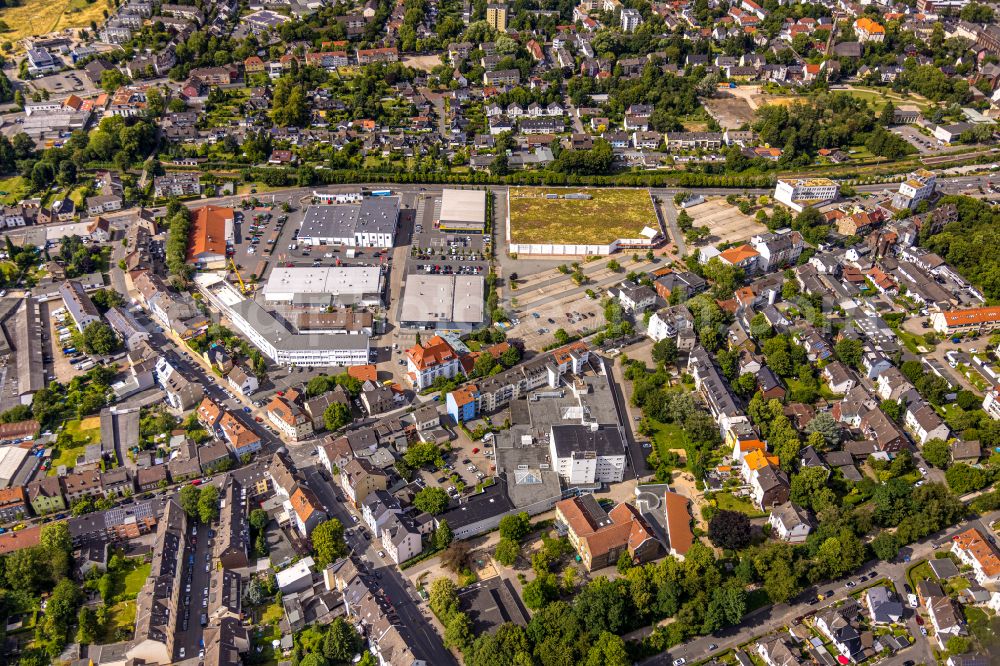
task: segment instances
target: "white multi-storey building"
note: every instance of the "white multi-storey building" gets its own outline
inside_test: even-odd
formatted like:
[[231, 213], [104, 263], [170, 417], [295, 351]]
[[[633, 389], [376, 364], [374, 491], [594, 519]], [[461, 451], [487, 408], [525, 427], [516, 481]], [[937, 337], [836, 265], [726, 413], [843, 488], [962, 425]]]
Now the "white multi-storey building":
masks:
[[550, 429], [549, 445], [550, 449], [550, 458], [557, 473], [569, 484], [617, 483], [623, 481], [625, 464], [625, 444], [620, 427], [611, 425], [599, 425], [595, 423], [583, 424], [553, 425]]
[[777, 181], [774, 198], [778, 201], [798, 212], [808, 207], [819, 205], [834, 200], [838, 196], [839, 188], [837, 183], [827, 178], [811, 178], [809, 179], [781, 179]]

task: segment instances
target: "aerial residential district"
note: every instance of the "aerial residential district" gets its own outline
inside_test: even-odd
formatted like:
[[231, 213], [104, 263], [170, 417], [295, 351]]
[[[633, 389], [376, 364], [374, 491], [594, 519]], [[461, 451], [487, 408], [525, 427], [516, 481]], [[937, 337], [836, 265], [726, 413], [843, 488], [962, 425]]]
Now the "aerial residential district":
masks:
[[990, 0], [199, 0], [0, 0], [0, 663], [15, 666], [852, 666], [1000, 666], [1000, 3]]

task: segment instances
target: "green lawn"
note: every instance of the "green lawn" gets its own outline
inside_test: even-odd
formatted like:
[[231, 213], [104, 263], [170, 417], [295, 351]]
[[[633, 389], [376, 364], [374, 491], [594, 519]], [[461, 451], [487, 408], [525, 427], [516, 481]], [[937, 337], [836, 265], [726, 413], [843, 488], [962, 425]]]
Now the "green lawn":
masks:
[[22, 176], [15, 176], [9, 178], [0, 180], [0, 203], [7, 205], [11, 205], [16, 203], [27, 196], [29, 192], [29, 184]]
[[[276, 601], [265, 608], [258, 623], [254, 628], [252, 635], [253, 650], [255, 654], [254, 663], [268, 666], [277, 664], [278, 655], [273, 651], [272, 642], [281, 638], [281, 633], [278, 625], [283, 613], [281, 604]], [[260, 653], [256, 652], [257, 647], [261, 648]]]
[[[100, 417], [89, 417], [85, 419], [69, 421], [65, 424], [64, 431], [72, 444], [68, 446], [57, 446], [58, 453], [49, 472], [50, 476], [55, 475], [59, 466], [64, 465], [71, 467], [75, 466], [78, 457], [84, 453], [87, 445], [99, 442], [100, 434]], [[67, 441], [66, 437], [62, 437], [63, 441]]]
[[715, 494], [714, 499], [717, 505], [720, 510], [736, 511], [747, 515], [752, 518], [768, 516], [768, 514], [759, 510], [748, 500], [743, 498], [739, 498], [730, 493], [719, 492]]
[[651, 437], [659, 453], [662, 457], [667, 450], [685, 450], [685, 445], [687, 441], [687, 437], [681, 426], [676, 424], [665, 424], [650, 418], [645, 418], [644, 422], [653, 430]]
[[136, 598], [146, 580], [149, 576], [151, 571], [151, 563], [142, 563], [137, 566], [124, 577], [124, 585], [123, 594], [130, 599]]
[[917, 583], [922, 580], [931, 580], [936, 581], [937, 579], [930, 567], [929, 563], [926, 560], [907, 570], [907, 579], [911, 586], [915, 591], [917, 587]]
[[131, 639], [134, 629], [136, 614], [136, 602], [132, 600], [117, 603], [111, 607], [111, 618], [106, 626], [103, 643], [111, 643]]
[[981, 608], [969, 606], [963, 606], [963, 610], [970, 633], [978, 640], [985, 650], [987, 646], [993, 644], [1000, 633], [1000, 617], [992, 617]]

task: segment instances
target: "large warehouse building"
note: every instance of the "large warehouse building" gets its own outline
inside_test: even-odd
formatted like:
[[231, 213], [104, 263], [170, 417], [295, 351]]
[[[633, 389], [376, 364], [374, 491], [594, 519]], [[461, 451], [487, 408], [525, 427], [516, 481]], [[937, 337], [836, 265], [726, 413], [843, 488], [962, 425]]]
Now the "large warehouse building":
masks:
[[341, 245], [349, 247], [393, 247], [398, 223], [399, 206], [399, 197], [371, 197], [363, 200], [361, 204], [327, 205], [310, 206], [307, 210], [301, 225], [298, 242], [315, 246], [320, 245]]
[[269, 303], [319, 307], [356, 305], [376, 306], [382, 303], [383, 272], [381, 268], [364, 266], [347, 266], [343, 267], [274, 267], [262, 292]]
[[481, 234], [485, 232], [486, 220], [486, 192], [482, 190], [465, 190], [443, 189], [439, 219], [439, 228], [444, 231]]
[[484, 303], [483, 299], [484, 281], [483, 276], [467, 275], [429, 275], [413, 274], [407, 277], [400, 316], [400, 323], [402, 327], [447, 330], [472, 330], [484, 322]]

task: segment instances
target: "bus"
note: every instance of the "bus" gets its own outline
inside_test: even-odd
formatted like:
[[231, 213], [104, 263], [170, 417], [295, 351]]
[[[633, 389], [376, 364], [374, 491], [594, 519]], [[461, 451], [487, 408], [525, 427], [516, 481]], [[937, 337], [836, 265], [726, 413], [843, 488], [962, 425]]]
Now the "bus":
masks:
[[387, 189], [381, 190], [372, 190], [369, 194], [373, 197], [386, 197], [391, 196], [391, 190]]

